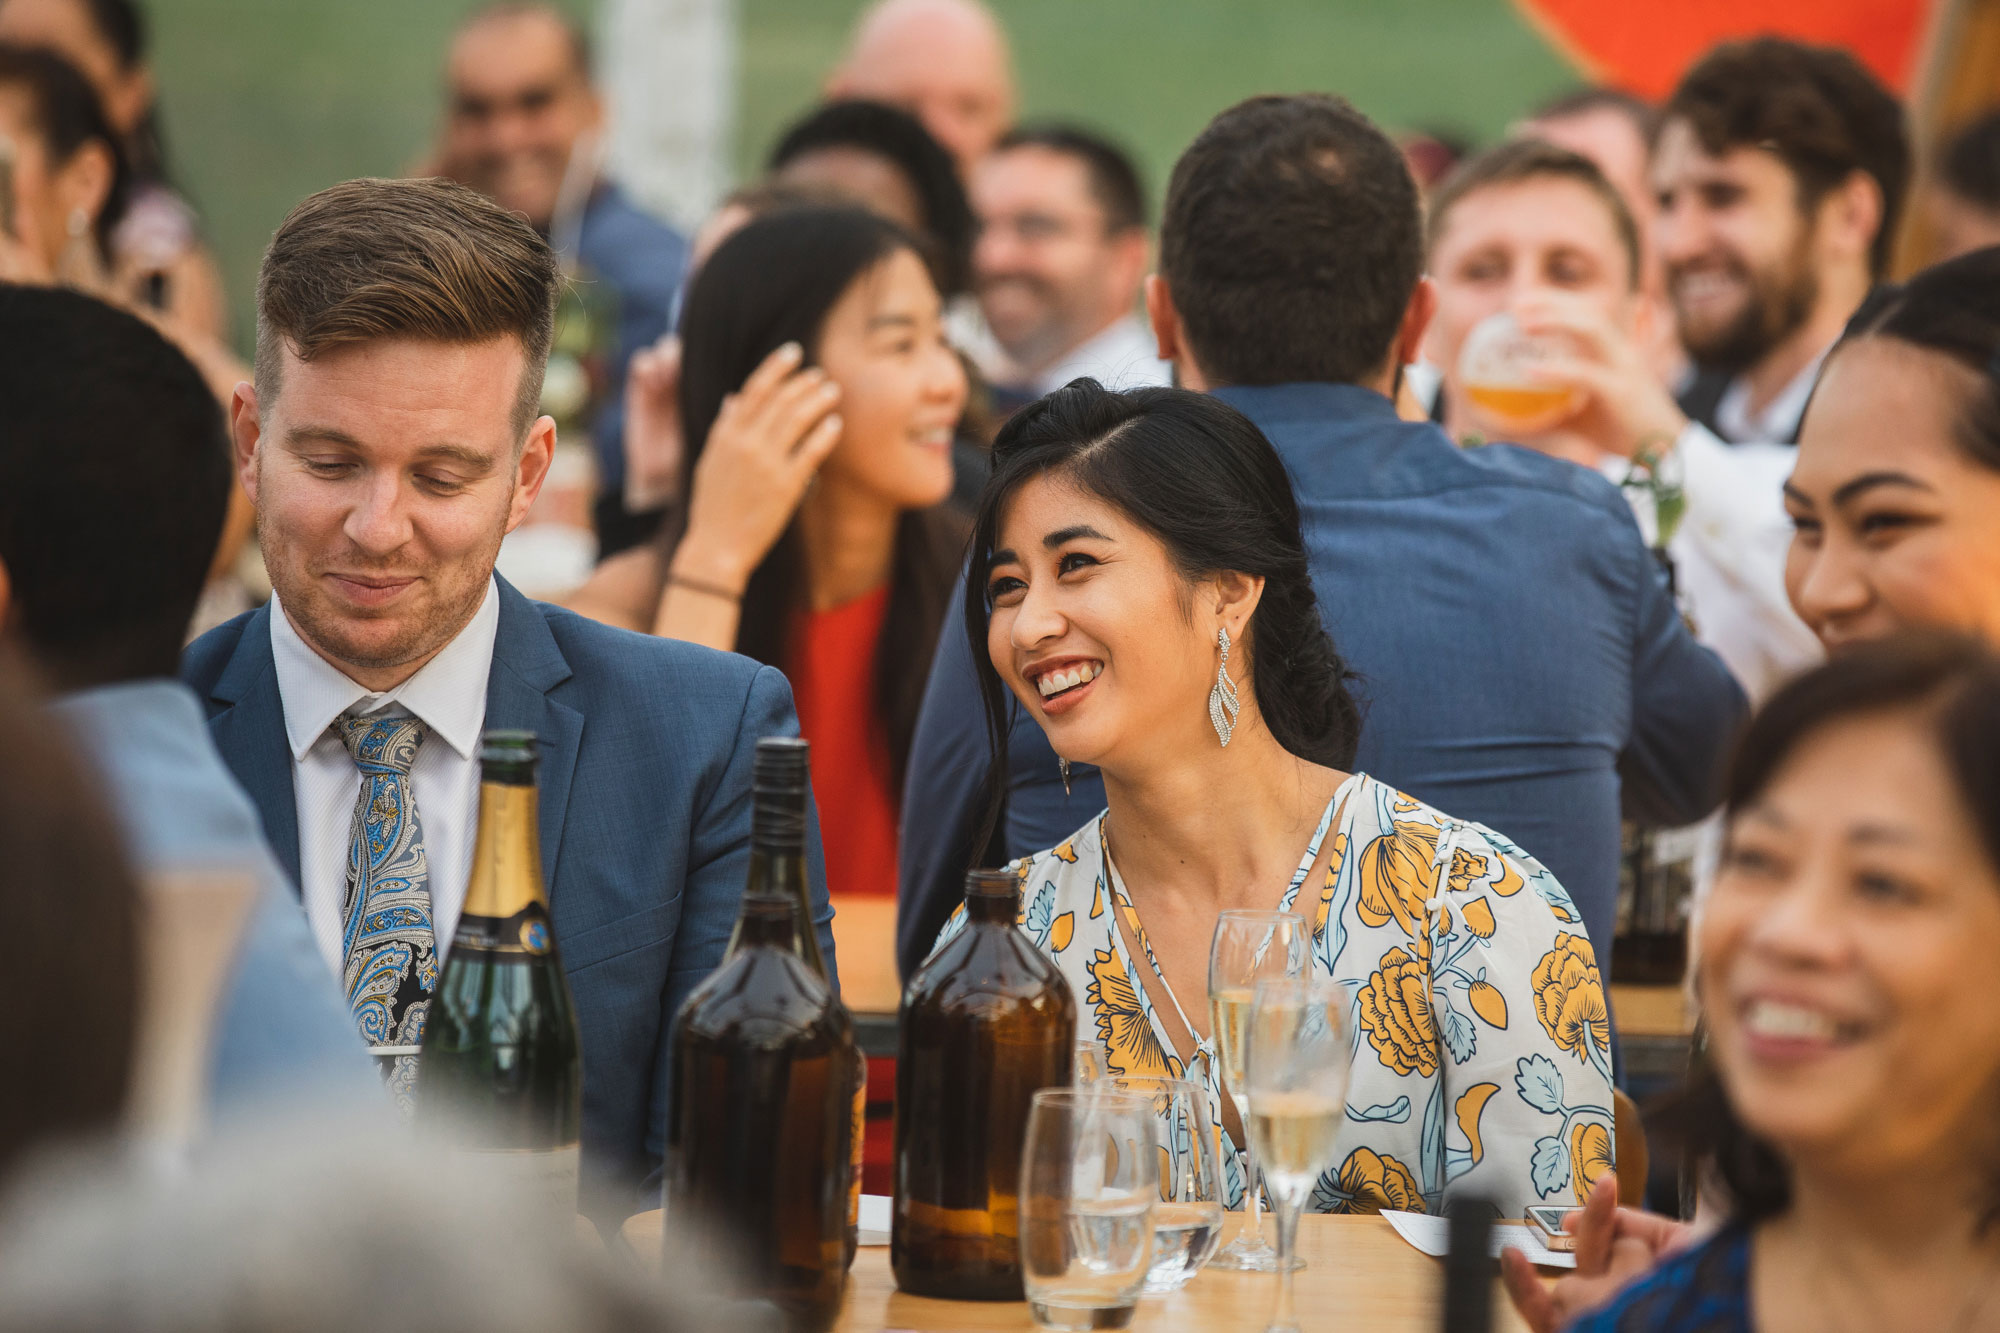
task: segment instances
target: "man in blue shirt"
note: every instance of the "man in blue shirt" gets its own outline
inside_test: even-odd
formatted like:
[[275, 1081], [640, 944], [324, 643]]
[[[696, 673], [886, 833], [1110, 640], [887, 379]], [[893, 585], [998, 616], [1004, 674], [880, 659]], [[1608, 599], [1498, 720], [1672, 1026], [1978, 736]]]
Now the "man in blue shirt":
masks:
[[[1378, 129], [1339, 99], [1308, 96], [1255, 98], [1219, 115], [1180, 158], [1163, 216], [1160, 272], [1148, 280], [1147, 307], [1160, 348], [1184, 386], [1214, 392], [1247, 414], [1270, 438], [1293, 474], [1320, 601], [1336, 646], [1354, 670], [1365, 720], [1357, 767], [1455, 816], [1488, 824], [1541, 860], [1569, 890], [1607, 967], [1617, 891], [1621, 812], [1647, 822], [1690, 823], [1712, 808], [1722, 754], [1746, 711], [1744, 697], [1720, 661], [1690, 637], [1618, 491], [1594, 473], [1508, 445], [1461, 451], [1434, 424], [1399, 420], [1392, 397], [1435, 306], [1423, 268], [1419, 197], [1398, 152]], [[964, 868], [994, 849], [1015, 857], [1059, 843], [1105, 804], [1095, 773], [1075, 768], [1068, 795], [1041, 729], [1015, 709], [1001, 773], [993, 774], [968, 644], [956, 623], [942, 637], [914, 742], [903, 809], [898, 956], [906, 972], [921, 960], [958, 894]], [[1000, 850], [977, 846], [988, 790], [997, 781], [1006, 803]]]
[[144, 322], [69, 290], [0, 286], [0, 400], [8, 404], [8, 426], [0, 435], [0, 619], [60, 695], [54, 707], [104, 786], [139, 871], [242, 872], [255, 878], [259, 895], [218, 1017], [211, 1098], [218, 1113], [270, 1099], [354, 1095], [387, 1107], [292, 891], [263, 838], [256, 810], [217, 754], [195, 695], [174, 677], [180, 646], [222, 529], [231, 481], [220, 412], [197, 370]]
[[604, 112], [592, 79], [589, 42], [573, 20], [547, 4], [500, 3], [483, 6], [462, 22], [454, 37], [447, 62], [448, 105], [439, 170], [521, 213], [552, 242], [594, 310], [609, 311], [616, 331], [591, 435], [599, 467], [600, 494], [596, 512], [602, 556], [649, 537], [658, 517], [624, 510], [623, 387], [630, 358], [668, 332], [687, 261], [687, 244], [678, 233], [640, 208], [597, 168]]

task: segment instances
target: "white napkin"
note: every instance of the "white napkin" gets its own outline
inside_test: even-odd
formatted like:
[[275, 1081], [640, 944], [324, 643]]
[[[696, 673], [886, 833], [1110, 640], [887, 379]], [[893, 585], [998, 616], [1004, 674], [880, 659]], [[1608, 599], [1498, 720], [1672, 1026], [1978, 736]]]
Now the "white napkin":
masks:
[[[1381, 1214], [1406, 1241], [1426, 1255], [1445, 1257], [1449, 1248], [1449, 1219], [1416, 1212], [1385, 1210]], [[1491, 1234], [1491, 1254], [1497, 1258], [1502, 1249], [1510, 1247], [1523, 1251], [1531, 1261], [1540, 1266], [1560, 1268], [1574, 1268], [1577, 1262], [1573, 1253], [1551, 1250], [1543, 1243], [1539, 1231], [1527, 1225], [1494, 1225]]]

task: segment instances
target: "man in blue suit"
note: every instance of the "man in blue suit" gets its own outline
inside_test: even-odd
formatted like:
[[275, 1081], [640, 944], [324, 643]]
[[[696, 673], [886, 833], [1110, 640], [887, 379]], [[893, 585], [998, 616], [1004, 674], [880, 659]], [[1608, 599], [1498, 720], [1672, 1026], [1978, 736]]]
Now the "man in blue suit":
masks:
[[[304, 201], [279, 228], [260, 269], [256, 384], [238, 386], [230, 415], [239, 475], [256, 506], [260, 541], [275, 592], [271, 604], [214, 630], [187, 650], [183, 675], [204, 699], [217, 745], [257, 803], [278, 858], [296, 875], [315, 938], [394, 1088], [406, 1084], [433, 985], [462, 903], [476, 827], [478, 737], [484, 728], [526, 728], [541, 738], [540, 845], [555, 929], [579, 1014], [585, 1075], [583, 1140], [585, 1211], [608, 1218], [651, 1204], [665, 1141], [671, 1024], [684, 998], [722, 959], [748, 866], [753, 749], [760, 736], [797, 733], [789, 689], [781, 674], [737, 656], [613, 629], [524, 599], [492, 571], [501, 538], [527, 515], [552, 459], [554, 423], [535, 414], [559, 276], [550, 248], [524, 220], [465, 187], [440, 181], [362, 181], [332, 187]], [[352, 831], [387, 820], [400, 840], [392, 887], [400, 903], [419, 884], [429, 907], [390, 938], [345, 928], [381, 886], [380, 857], [348, 857]], [[813, 911], [830, 964], [832, 943], [815, 827], [811, 847]]]
[[[1219, 115], [1177, 162], [1163, 216], [1160, 272], [1148, 280], [1147, 305], [1158, 342], [1183, 386], [1213, 392], [1248, 415], [1272, 441], [1293, 475], [1319, 599], [1335, 642], [1359, 679], [1364, 722], [1357, 767], [1455, 816], [1487, 824], [1541, 860], [1571, 892], [1606, 971], [1615, 910], [1622, 812], [1647, 822], [1691, 823], [1713, 807], [1722, 756], [1746, 710], [1743, 695], [1717, 657], [1692, 641], [1618, 491], [1594, 473], [1509, 445], [1461, 450], [1434, 424], [1400, 421], [1393, 402], [1403, 365], [1414, 359], [1436, 300], [1422, 273], [1422, 225], [1416, 188], [1391, 141], [1345, 102], [1319, 96], [1252, 99]], [[947, 629], [934, 662], [913, 746], [903, 809], [898, 956], [906, 971], [921, 960], [959, 893], [994, 774], [965, 635]], [[1039, 726], [1015, 708], [998, 781], [1005, 798], [1004, 854], [1015, 857], [1056, 844], [1104, 807], [1102, 784], [1081, 766], [1065, 785]]]

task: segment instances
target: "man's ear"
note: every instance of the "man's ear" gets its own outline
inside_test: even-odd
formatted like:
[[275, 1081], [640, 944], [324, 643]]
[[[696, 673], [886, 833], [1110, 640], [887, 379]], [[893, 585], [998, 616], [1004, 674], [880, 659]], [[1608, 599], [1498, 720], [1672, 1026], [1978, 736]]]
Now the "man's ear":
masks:
[[1144, 291], [1148, 319], [1155, 337], [1159, 359], [1173, 363], [1176, 371], [1176, 382], [1181, 387], [1204, 392], [1210, 387], [1187, 344], [1183, 328], [1166, 279], [1157, 272], [1146, 277]]
[[254, 383], [246, 381], [236, 384], [229, 406], [229, 423], [233, 455], [239, 481], [245, 493], [254, 504], [258, 500], [257, 475], [257, 453], [262, 437], [262, 427], [258, 397]]
[[556, 439], [556, 423], [552, 417], [544, 415], [537, 418], [530, 428], [516, 467], [515, 485], [505, 531], [511, 534], [525, 518], [535, 502], [550, 470]]
[[1884, 219], [1884, 200], [1880, 186], [1868, 172], [1856, 169], [1823, 200], [1818, 210], [1818, 223], [1823, 239], [1840, 258], [1857, 257], [1865, 264], [1869, 263], [1873, 245]]
[[1120, 304], [1119, 315], [1129, 313], [1131, 292], [1142, 285], [1150, 257], [1150, 241], [1143, 228], [1132, 228], [1109, 239], [1110, 261], [1107, 265], [1106, 279]]
[[1437, 310], [1438, 300], [1435, 285], [1427, 275], [1420, 278], [1409, 299], [1393, 345], [1391, 370], [1416, 362], [1421, 356], [1424, 337]]

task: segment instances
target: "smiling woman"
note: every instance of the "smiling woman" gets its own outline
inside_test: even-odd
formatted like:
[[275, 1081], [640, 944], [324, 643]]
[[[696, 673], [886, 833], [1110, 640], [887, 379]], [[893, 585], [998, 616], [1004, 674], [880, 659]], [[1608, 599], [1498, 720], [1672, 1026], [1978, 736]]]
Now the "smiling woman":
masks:
[[[1555, 878], [1501, 834], [1437, 811], [1351, 768], [1361, 720], [1314, 593], [1290, 479], [1275, 449], [1246, 417], [1215, 397], [1172, 388], [1113, 393], [1082, 379], [1017, 413], [1002, 431], [974, 532], [964, 611], [997, 754], [1010, 707], [1025, 709], [1064, 759], [1098, 766], [1109, 806], [1062, 844], [1023, 861], [1023, 927], [1072, 982], [1082, 1032], [1094, 1034], [1111, 1074], [1184, 1076], [1205, 1083], [1231, 1146], [1242, 1142], [1240, 1116], [1220, 1087], [1205, 987], [1211, 941], [1222, 910], [1297, 910], [1311, 925], [1310, 968], [1349, 985], [1359, 1032], [1337, 1162], [1317, 1180], [1308, 1205], [1317, 1211], [1437, 1210], [1451, 1192], [1476, 1191], [1516, 1217], [1527, 1203], [1581, 1200], [1611, 1157], [1609, 1029], [1599, 968], [1574, 906]], [[1234, 1170], [1224, 1188], [1233, 1206], [1247, 1189]]]
[[1884, 288], [1859, 311], [1828, 360], [1802, 423], [1797, 466], [1784, 492], [1796, 532], [1786, 570], [1787, 590], [1799, 615], [1831, 650], [1913, 627], [1955, 628], [2000, 646], [2000, 417], [2000, 247], [1973, 253], [1921, 272], [1904, 285]]
[[1709, 1163], [1733, 1204], [1733, 1222], [1708, 1243], [1676, 1258], [1575, 1330], [1593, 1333], [1735, 1328], [1993, 1328], [2000, 1313], [2000, 1200], [1992, 1168], [2000, 1153], [1992, 1100], [2000, 1079], [2000, 986], [1989, 957], [2000, 928], [2000, 660], [1971, 638], [1915, 636], [1856, 649], [1780, 691], [1751, 724], [1728, 781], [1726, 851], [1699, 930], [1711, 1070], [1699, 1078], [1682, 1113], [1697, 1160]]

